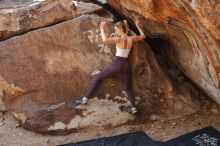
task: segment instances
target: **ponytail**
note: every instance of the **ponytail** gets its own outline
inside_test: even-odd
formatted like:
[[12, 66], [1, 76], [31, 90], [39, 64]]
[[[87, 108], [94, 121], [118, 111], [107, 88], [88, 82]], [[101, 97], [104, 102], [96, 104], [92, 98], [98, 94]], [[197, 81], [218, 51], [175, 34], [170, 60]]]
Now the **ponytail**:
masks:
[[127, 20], [122, 20], [124, 21], [120, 21], [116, 23], [116, 26], [122, 28], [124, 33], [128, 34], [129, 30], [129, 26]]
[[127, 20], [123, 20], [125, 27], [125, 33], [128, 34], [129, 30], [129, 28]]

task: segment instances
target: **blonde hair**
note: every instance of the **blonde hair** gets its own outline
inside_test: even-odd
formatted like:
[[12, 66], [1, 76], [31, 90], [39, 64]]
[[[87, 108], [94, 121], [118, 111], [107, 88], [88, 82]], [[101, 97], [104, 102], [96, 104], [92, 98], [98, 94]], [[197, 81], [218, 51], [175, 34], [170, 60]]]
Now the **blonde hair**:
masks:
[[127, 20], [122, 20], [124, 21], [120, 21], [115, 24], [115, 26], [120, 27], [118, 28], [122, 28], [123, 32], [127, 34], [128, 34], [129, 30], [129, 26]]

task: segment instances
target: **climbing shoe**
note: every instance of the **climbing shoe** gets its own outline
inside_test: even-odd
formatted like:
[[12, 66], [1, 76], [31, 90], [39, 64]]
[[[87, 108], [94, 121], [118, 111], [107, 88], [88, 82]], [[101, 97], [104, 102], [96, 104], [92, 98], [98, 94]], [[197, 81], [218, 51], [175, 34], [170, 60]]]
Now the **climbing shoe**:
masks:
[[131, 114], [136, 114], [138, 112], [136, 108], [137, 107], [131, 107]]
[[76, 104], [81, 105], [79, 104], [83, 105], [87, 104], [89, 100], [88, 98], [85, 97], [81, 98], [81, 99], [76, 101]]

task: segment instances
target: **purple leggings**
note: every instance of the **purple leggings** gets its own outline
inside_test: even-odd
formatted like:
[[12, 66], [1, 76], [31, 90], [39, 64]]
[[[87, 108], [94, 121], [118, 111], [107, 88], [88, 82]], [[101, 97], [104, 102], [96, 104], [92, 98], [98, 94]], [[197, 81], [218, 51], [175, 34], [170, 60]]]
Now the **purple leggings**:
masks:
[[116, 56], [114, 60], [107, 68], [103, 70], [97, 75], [95, 79], [90, 86], [87, 92], [86, 93], [85, 97], [89, 98], [94, 91], [97, 87], [100, 82], [104, 79], [116, 73], [121, 73], [123, 81], [123, 88], [128, 96], [130, 102], [132, 106], [135, 106], [135, 98], [133, 93], [130, 87], [130, 70], [128, 58], [125, 58]]

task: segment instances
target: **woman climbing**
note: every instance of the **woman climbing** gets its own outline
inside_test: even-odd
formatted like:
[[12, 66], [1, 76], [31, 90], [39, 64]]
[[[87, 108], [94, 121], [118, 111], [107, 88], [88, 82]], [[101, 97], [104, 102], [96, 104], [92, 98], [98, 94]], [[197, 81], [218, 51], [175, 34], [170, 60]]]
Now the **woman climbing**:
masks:
[[116, 73], [121, 73], [123, 82], [123, 88], [128, 96], [131, 106], [131, 113], [133, 114], [137, 113], [137, 110], [135, 106], [135, 97], [130, 87], [130, 70], [128, 58], [129, 53], [131, 50], [134, 43], [135, 42], [143, 40], [145, 37], [143, 30], [139, 27], [140, 21], [137, 20], [135, 23], [140, 33], [140, 35], [136, 35], [128, 36], [129, 27], [127, 22], [128, 21], [124, 20], [123, 21], [117, 22], [115, 26], [115, 32], [116, 36], [111, 38], [107, 38], [104, 29], [105, 25], [106, 27], [106, 22], [102, 21], [100, 26], [101, 32], [101, 36], [104, 43], [112, 44], [116, 44], [116, 56], [112, 63], [105, 69], [100, 72], [90, 86], [85, 95], [83, 98], [77, 101], [76, 100], [77, 104], [87, 104], [91, 95], [97, 87], [100, 82], [104, 79]]

